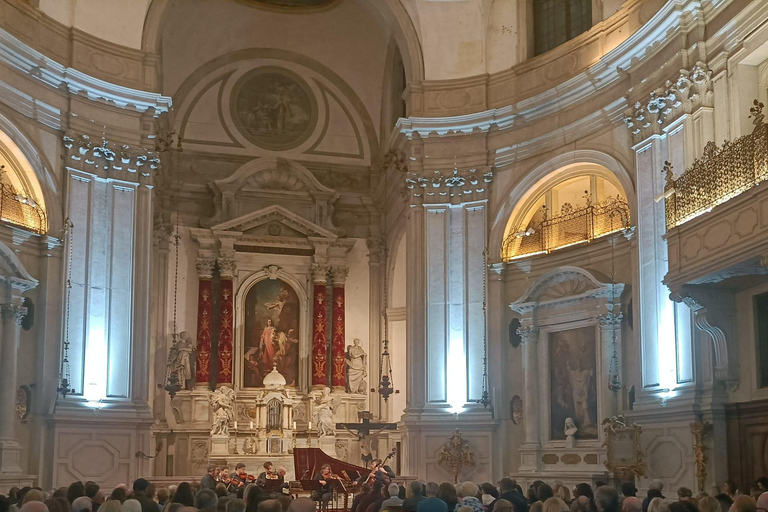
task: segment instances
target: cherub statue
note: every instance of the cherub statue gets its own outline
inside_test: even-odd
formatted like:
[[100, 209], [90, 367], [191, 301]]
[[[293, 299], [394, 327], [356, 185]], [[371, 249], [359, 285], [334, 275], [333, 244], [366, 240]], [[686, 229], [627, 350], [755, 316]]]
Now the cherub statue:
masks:
[[325, 387], [321, 396], [315, 399], [314, 404], [314, 416], [316, 423], [318, 432], [320, 437], [335, 435], [333, 416], [339, 404], [335, 397], [331, 396], [329, 387]]
[[213, 424], [211, 430], [211, 435], [229, 435], [229, 423], [234, 419], [235, 403], [235, 391], [231, 388], [227, 386], [223, 386], [210, 393], [209, 397], [209, 401], [213, 410]]

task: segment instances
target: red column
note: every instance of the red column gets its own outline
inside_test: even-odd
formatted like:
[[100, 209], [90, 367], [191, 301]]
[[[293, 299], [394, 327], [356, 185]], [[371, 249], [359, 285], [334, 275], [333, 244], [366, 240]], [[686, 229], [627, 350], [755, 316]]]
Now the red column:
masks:
[[234, 310], [233, 295], [233, 281], [235, 274], [235, 263], [233, 259], [219, 259], [218, 264], [220, 275], [220, 327], [218, 345], [218, 374], [217, 385], [221, 385], [226, 384], [231, 385], [233, 382], [233, 328], [234, 324], [233, 315]]
[[313, 284], [313, 336], [312, 359], [312, 387], [321, 389], [326, 386], [327, 370], [327, 356], [326, 337], [327, 333], [326, 294], [327, 290], [326, 279], [328, 268], [324, 266], [312, 264]]
[[335, 390], [346, 391], [345, 352], [345, 291], [344, 287], [346, 278], [348, 274], [348, 269], [341, 267], [332, 267], [331, 272], [333, 283], [333, 326], [332, 349], [333, 364], [332, 367], [332, 385]]
[[199, 280], [198, 303], [197, 338], [196, 373], [196, 385], [204, 385], [210, 382], [211, 332], [212, 306], [212, 273], [214, 265], [214, 260], [204, 259], [199, 258], [196, 263]]

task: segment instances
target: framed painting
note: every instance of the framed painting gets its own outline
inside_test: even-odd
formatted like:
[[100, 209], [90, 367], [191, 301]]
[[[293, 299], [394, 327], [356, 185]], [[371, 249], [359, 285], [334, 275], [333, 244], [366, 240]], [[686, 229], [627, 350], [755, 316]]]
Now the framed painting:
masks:
[[550, 389], [550, 440], [565, 440], [568, 434], [577, 439], [597, 439], [599, 428], [597, 421], [598, 416], [596, 379], [598, 378], [596, 352], [597, 338], [595, 325], [549, 333]]
[[243, 388], [263, 388], [263, 378], [276, 366], [278, 370], [285, 378], [288, 386], [296, 386], [298, 377], [301, 308], [297, 292], [287, 283], [279, 279], [264, 279], [254, 284], [248, 291], [244, 300], [244, 335], [242, 365]]

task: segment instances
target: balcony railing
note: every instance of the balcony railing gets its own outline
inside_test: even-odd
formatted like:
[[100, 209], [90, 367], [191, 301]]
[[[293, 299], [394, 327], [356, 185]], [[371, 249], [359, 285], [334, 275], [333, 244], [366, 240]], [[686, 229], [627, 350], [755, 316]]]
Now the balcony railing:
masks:
[[574, 209], [568, 204], [564, 205], [560, 215], [549, 218], [544, 206], [544, 220], [531, 227], [520, 227], [504, 239], [502, 250], [503, 261], [510, 261], [521, 257], [545, 253], [577, 244], [588, 243], [595, 239], [630, 227], [630, 211], [627, 201], [620, 197], [609, 198], [605, 201]]
[[752, 188], [768, 178], [768, 124], [764, 123], [763, 104], [755, 100], [754, 106], [750, 111], [755, 127], [753, 132], [731, 141], [726, 141], [719, 149], [713, 141], [706, 144], [702, 157], [676, 179], [674, 177], [671, 164], [667, 162], [664, 168], [666, 175], [665, 195], [666, 225], [668, 230], [680, 225], [710, 210], [714, 207]]
[[44, 234], [47, 230], [47, 218], [44, 209], [38, 205], [31, 199], [17, 192], [12, 185], [5, 183], [0, 183], [0, 220], [33, 232], [39, 234]]

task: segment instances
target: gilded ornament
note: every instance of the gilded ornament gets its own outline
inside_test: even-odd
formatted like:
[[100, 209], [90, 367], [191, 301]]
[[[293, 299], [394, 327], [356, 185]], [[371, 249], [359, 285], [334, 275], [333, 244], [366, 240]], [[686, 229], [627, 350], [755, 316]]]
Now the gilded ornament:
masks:
[[459, 474], [464, 467], [475, 467], [475, 456], [474, 452], [470, 450], [468, 442], [463, 438], [461, 433], [457, 428], [449, 438], [437, 451], [437, 464], [451, 471], [454, 477], [454, 483], [458, 483]]

